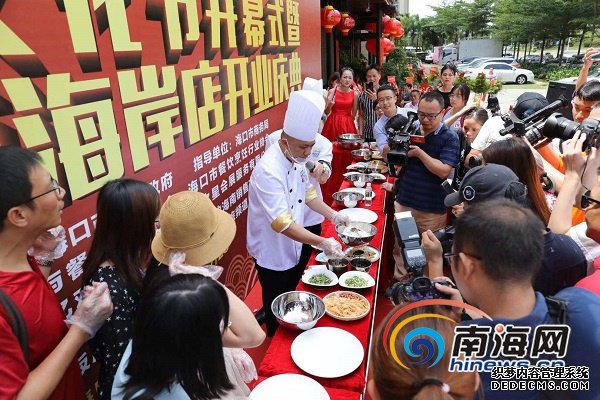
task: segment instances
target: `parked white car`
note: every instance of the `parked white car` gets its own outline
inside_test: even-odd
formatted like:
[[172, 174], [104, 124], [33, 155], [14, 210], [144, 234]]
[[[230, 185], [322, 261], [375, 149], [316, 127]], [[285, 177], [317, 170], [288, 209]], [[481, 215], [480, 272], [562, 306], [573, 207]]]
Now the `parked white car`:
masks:
[[490, 68], [493, 68], [496, 79], [504, 83], [509, 82], [514, 82], [518, 84], [523, 84], [534, 81], [534, 73], [530, 70], [520, 68], [516, 68], [508, 64], [489, 62], [488, 63], [484, 63], [475, 68], [468, 68], [465, 72], [465, 77], [475, 79], [479, 73], [483, 73], [488, 77]]

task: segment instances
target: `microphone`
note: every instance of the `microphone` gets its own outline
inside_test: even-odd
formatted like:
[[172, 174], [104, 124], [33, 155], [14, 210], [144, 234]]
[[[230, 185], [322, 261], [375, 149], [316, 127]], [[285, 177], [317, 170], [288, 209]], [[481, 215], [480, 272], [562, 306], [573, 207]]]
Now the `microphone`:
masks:
[[315, 162], [311, 161], [313, 160], [308, 160], [305, 165], [309, 172], [312, 173], [314, 170], [316, 166]]

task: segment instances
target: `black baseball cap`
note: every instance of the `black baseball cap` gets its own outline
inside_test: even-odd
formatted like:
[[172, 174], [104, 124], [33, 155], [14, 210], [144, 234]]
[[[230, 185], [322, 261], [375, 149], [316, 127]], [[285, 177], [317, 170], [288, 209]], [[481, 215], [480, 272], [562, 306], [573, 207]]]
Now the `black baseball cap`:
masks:
[[512, 114], [517, 118], [521, 120], [527, 117], [545, 107], [549, 105], [548, 100], [542, 94], [534, 92], [525, 92], [518, 97], [513, 107]]
[[458, 191], [447, 195], [444, 201], [445, 207], [451, 207], [459, 204], [463, 202], [473, 203], [505, 196], [507, 190], [511, 185], [518, 184], [523, 185], [519, 180], [515, 173], [509, 168], [503, 165], [490, 163], [484, 165], [475, 167], [469, 170], [462, 180]]

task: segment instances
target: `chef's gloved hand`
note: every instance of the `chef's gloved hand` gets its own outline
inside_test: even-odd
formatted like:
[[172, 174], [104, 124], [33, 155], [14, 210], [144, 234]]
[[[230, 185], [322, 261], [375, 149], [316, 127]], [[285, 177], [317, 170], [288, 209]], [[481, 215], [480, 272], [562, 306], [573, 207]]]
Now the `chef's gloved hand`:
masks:
[[39, 236], [34, 243], [32, 247], [28, 250], [28, 254], [34, 257], [40, 266], [51, 266], [53, 261], [63, 256], [67, 248], [66, 235], [65, 229], [61, 226], [57, 226], [57, 227], [50, 229]]
[[92, 286], [86, 286], [84, 289], [83, 299], [80, 305], [70, 318], [66, 320], [68, 325], [75, 325], [90, 335], [90, 338], [94, 336], [98, 330], [102, 327], [107, 318], [112, 314], [113, 309], [113, 305], [110, 297], [110, 293], [106, 282], [93, 282]]
[[345, 214], [335, 211], [333, 211], [329, 219], [331, 220], [334, 225], [342, 224], [347, 226], [350, 222], [350, 218]]
[[230, 351], [235, 364], [241, 376], [245, 383], [249, 383], [257, 378], [257, 371], [254, 363], [251, 357], [243, 349], [237, 348], [231, 348]]
[[321, 250], [325, 253], [326, 257], [331, 258], [341, 258], [345, 255], [343, 254], [341, 244], [332, 238], [327, 238], [318, 244], [316, 247]]

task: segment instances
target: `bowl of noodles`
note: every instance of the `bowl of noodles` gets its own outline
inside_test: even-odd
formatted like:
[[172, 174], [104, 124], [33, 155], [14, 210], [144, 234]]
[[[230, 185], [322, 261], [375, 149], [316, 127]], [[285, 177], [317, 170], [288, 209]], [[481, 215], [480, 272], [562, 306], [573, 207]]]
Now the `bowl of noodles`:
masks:
[[346, 321], [352, 321], [360, 319], [368, 315], [370, 310], [370, 303], [365, 297], [357, 293], [349, 291], [337, 291], [329, 294], [323, 298], [325, 305], [325, 313], [335, 319]]

